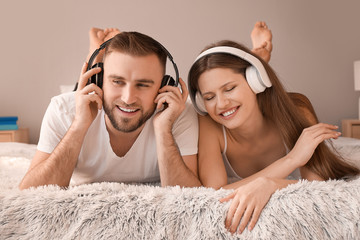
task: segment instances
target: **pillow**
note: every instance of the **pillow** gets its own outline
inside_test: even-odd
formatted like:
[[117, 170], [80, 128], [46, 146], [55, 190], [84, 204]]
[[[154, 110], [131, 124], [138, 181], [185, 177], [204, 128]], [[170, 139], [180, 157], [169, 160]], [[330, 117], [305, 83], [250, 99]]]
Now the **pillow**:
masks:
[[340, 137], [337, 139], [333, 139], [332, 141], [333, 145], [337, 151], [345, 160], [354, 165], [360, 169], [360, 139], [351, 138], [345, 137]]

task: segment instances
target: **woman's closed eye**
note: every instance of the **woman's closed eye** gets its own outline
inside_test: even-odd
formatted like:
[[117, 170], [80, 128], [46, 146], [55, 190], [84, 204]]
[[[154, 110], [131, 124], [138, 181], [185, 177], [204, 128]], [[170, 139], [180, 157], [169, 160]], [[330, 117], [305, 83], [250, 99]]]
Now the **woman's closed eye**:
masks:
[[229, 92], [235, 89], [236, 87], [237, 86], [233, 86], [225, 88], [225, 92]]
[[203, 96], [203, 98], [205, 101], [209, 101], [213, 99], [214, 99], [214, 95], [207, 95]]

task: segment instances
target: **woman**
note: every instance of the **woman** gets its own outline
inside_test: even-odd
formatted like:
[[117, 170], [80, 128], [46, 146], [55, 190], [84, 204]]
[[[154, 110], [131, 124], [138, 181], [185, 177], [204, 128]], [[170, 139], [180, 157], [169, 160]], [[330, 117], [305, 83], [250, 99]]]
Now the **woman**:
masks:
[[230, 41], [221, 41], [207, 47], [195, 61], [189, 72], [189, 92], [194, 105], [198, 112], [205, 116], [199, 116], [200, 131], [199, 140], [199, 176], [203, 185], [217, 189], [221, 187], [236, 189], [233, 193], [226, 197], [222, 201], [233, 199], [228, 212], [225, 225], [232, 232], [242, 232], [251, 218], [248, 226], [249, 230], [253, 228], [263, 208], [274, 191], [297, 181], [284, 179], [290, 175], [297, 175], [295, 170], [299, 169], [303, 179], [316, 180], [338, 179], [345, 176], [358, 174], [359, 170], [343, 161], [329, 149], [323, 141], [329, 139], [338, 137], [340, 133], [336, 132], [337, 127], [329, 124], [317, 123], [317, 118], [310, 104], [304, 96], [299, 94], [288, 94], [284, 89], [273, 70], [267, 63], [240, 44]]

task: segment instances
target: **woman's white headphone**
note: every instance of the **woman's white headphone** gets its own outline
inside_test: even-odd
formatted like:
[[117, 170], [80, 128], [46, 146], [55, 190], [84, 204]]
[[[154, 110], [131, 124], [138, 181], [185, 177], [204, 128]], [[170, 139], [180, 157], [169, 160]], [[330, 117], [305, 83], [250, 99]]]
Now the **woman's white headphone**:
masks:
[[[203, 52], [195, 59], [194, 63], [195, 63], [204, 56], [217, 53], [225, 53], [233, 55], [238, 57], [250, 63], [252, 66], [247, 67], [245, 72], [245, 76], [248, 83], [250, 87], [255, 94], [262, 92], [267, 88], [271, 87], [272, 84], [266, 71], [260, 60], [248, 53], [240, 49], [232, 47], [224, 46], [217, 46], [219, 47], [214, 47], [207, 50]], [[188, 83], [189, 89], [189, 94], [195, 109], [198, 113], [202, 115], [206, 115], [207, 113], [204, 106], [203, 99], [199, 92], [194, 89]]]

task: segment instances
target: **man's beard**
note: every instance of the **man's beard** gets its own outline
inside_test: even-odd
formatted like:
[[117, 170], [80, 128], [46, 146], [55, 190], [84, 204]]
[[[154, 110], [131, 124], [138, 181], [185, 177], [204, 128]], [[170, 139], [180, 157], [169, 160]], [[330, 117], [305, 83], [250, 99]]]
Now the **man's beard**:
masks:
[[[144, 124], [153, 114], [155, 110], [155, 105], [154, 103], [154, 108], [149, 110], [150, 111], [144, 112], [141, 108], [140, 111], [141, 115], [139, 119], [135, 123], [131, 124], [132, 119], [128, 118], [121, 118], [117, 121], [115, 118], [113, 110], [118, 107], [117, 106], [113, 106], [113, 107], [109, 106], [104, 100], [104, 110], [114, 128], [119, 131], [129, 133], [127, 132], [132, 132], [136, 130]], [[131, 107], [131, 105], [127, 105], [124, 107]]]

